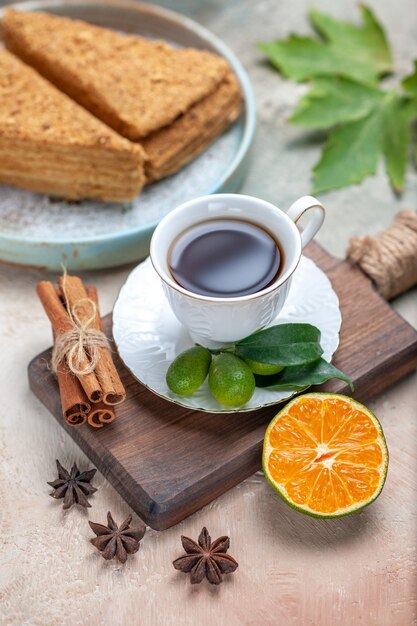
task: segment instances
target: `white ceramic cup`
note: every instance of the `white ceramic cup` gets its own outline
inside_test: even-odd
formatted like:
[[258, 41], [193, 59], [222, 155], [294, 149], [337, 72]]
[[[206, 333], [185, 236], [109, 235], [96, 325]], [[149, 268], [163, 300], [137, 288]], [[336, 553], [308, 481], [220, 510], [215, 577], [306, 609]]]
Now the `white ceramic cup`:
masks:
[[[267, 201], [241, 194], [215, 194], [196, 198], [181, 205], [164, 217], [157, 227], [151, 240], [150, 255], [153, 266], [161, 279], [167, 299], [176, 317], [187, 329], [195, 342], [211, 348], [234, 342], [271, 323], [283, 306], [289, 290], [292, 276], [298, 265], [303, 248], [311, 241], [323, 223], [325, 211], [321, 203], [313, 196], [305, 196], [295, 201], [286, 213]], [[169, 270], [169, 256], [171, 245], [180, 234], [199, 223], [218, 218], [247, 220], [262, 227], [276, 238], [282, 248], [284, 263], [280, 273], [274, 283], [254, 294], [228, 298], [199, 295], [185, 289], [175, 281]], [[296, 225], [298, 221], [305, 214], [305, 226], [301, 232]]]

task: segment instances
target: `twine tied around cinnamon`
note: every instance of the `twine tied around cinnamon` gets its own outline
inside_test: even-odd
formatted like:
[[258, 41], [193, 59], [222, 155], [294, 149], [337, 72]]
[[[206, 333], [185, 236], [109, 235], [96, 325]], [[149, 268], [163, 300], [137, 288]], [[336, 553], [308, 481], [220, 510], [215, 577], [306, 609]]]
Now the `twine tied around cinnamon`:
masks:
[[[109, 341], [102, 331], [92, 327], [97, 313], [97, 306], [91, 298], [83, 298], [79, 300], [71, 307], [69, 303], [65, 288], [66, 272], [64, 271], [62, 286], [62, 292], [65, 300], [69, 318], [73, 328], [69, 331], [57, 336], [54, 345], [52, 355], [52, 369], [56, 373], [60, 363], [66, 363], [70, 371], [77, 376], [84, 376], [95, 371], [99, 358], [99, 348], [106, 348], [110, 350]], [[83, 308], [84, 309], [83, 320], [77, 313]]]
[[392, 224], [385, 230], [373, 237], [369, 236], [354, 237], [350, 240], [346, 255], [349, 260], [359, 266], [374, 282], [379, 292], [385, 299], [389, 300], [404, 292], [417, 283], [417, 212], [410, 210], [403, 210], [396, 215]]

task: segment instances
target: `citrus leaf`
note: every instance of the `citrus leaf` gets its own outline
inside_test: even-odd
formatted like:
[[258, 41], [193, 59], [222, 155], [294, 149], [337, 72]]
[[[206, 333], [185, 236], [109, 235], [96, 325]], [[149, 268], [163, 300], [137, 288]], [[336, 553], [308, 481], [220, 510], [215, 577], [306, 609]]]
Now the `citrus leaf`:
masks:
[[278, 390], [290, 388], [295, 390], [302, 389], [311, 385], [316, 385], [321, 384], [331, 379], [336, 378], [342, 380], [348, 384], [353, 392], [355, 390], [350, 378], [334, 366], [322, 358], [321, 358], [312, 363], [296, 367], [288, 367], [278, 374], [271, 376], [255, 376], [256, 382], [256, 386], [273, 390]]
[[369, 7], [362, 5], [360, 8], [363, 24], [359, 26], [346, 22], [337, 20], [330, 16], [314, 9], [309, 10], [310, 19], [315, 29], [338, 50], [342, 52], [350, 61], [365, 64], [374, 69], [376, 75], [384, 74], [392, 70], [393, 63], [390, 48], [383, 29]]
[[272, 64], [286, 76], [297, 81], [306, 81], [318, 76], [337, 75], [346, 77], [369, 84], [375, 84], [378, 74], [373, 67], [350, 59], [340, 50], [331, 45], [312, 38], [292, 35], [286, 40], [280, 40], [258, 44], [258, 48], [265, 53]]
[[301, 99], [291, 117], [290, 122], [307, 128], [326, 129], [338, 124], [360, 119], [368, 115], [379, 101], [384, 97], [384, 92], [371, 86], [361, 84], [348, 79], [340, 78], [322, 78], [315, 81], [310, 91]]
[[309, 324], [288, 324], [276, 325], [264, 330], [259, 331], [241, 340], [235, 344], [235, 351], [238, 356], [246, 357], [260, 363], [274, 364], [284, 366], [305, 364], [317, 360], [323, 352], [320, 343], [320, 330]]

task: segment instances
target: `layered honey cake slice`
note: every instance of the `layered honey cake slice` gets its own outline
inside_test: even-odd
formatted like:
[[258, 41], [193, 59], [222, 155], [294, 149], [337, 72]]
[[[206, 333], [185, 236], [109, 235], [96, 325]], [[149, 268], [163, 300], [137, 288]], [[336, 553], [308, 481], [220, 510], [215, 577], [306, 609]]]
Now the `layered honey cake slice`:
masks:
[[148, 183], [172, 174], [200, 153], [239, 116], [241, 105], [240, 87], [227, 62], [217, 55], [204, 51], [185, 48], [175, 49], [164, 43], [120, 34], [79, 21], [41, 13], [20, 12], [9, 9], [2, 22], [5, 45], [23, 60], [34, 67], [60, 89], [124, 136], [143, 145], [146, 152], [146, 174]]
[[140, 141], [146, 152], [147, 158], [145, 169], [148, 182], [153, 181], [171, 175], [201, 153], [211, 142], [238, 118], [241, 108], [241, 94], [238, 82], [230, 71], [226, 77], [215, 91], [189, 109], [186, 113], [175, 120], [172, 124], [152, 133]]
[[35, 69], [81, 105], [122, 135], [136, 141], [163, 127], [167, 126], [190, 109], [195, 104], [215, 91], [223, 81], [230, 70], [228, 63], [221, 57], [210, 52], [188, 48], [174, 48], [161, 41], [152, 41], [142, 38], [121, 34], [80, 21], [64, 18], [41, 12], [22, 12], [9, 9], [2, 20], [3, 37], [7, 48]]
[[143, 148], [121, 137], [53, 86], [35, 71], [4, 49], [0, 49], [0, 182], [69, 199], [93, 198], [108, 201], [122, 201], [134, 198], [139, 192], [145, 181]]

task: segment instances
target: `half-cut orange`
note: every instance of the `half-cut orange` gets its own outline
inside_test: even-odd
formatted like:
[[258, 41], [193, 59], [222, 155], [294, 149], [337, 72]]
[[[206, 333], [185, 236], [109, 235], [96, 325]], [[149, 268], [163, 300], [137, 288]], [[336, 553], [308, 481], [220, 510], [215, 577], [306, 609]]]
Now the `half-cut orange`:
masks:
[[263, 467], [265, 475], [271, 484], [289, 505], [305, 513], [319, 517], [338, 517], [361, 509], [369, 504], [380, 494], [386, 478], [388, 463], [388, 452], [382, 428], [374, 414], [361, 404], [346, 396], [321, 393], [310, 393], [296, 398], [288, 403], [273, 419], [265, 434], [263, 454]]

